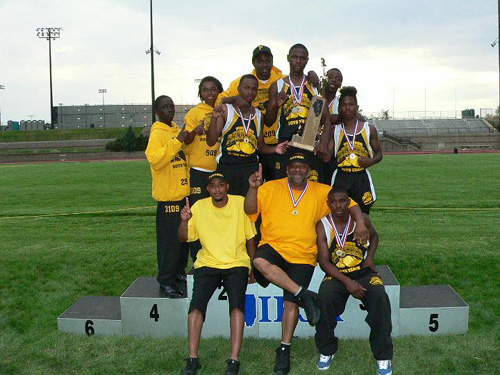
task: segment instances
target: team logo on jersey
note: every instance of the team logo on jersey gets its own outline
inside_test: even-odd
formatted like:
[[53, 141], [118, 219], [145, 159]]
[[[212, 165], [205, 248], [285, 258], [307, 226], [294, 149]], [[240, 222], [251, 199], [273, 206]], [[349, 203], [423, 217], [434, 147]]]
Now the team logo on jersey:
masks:
[[371, 278], [369, 282], [370, 284], [375, 286], [376, 285], [384, 285], [383, 281], [377, 276], [375, 276]]
[[318, 182], [319, 178], [318, 173], [316, 170], [311, 170], [309, 174], [308, 180], [310, 181], [317, 182]]
[[366, 205], [373, 203], [373, 198], [371, 192], [365, 192], [362, 198], [363, 203]]
[[182, 161], [186, 161], [186, 156], [183, 150], [180, 150], [174, 157], [172, 161], [175, 162]]

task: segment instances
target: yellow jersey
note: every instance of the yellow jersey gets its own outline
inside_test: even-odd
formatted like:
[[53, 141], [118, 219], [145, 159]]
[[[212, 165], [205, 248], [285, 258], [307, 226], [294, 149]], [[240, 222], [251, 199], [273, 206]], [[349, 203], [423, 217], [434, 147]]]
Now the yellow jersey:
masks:
[[[217, 166], [216, 157], [219, 146], [218, 142], [212, 147], [208, 146], [206, 142], [206, 135], [204, 134], [200, 136], [196, 135], [192, 143], [186, 146], [188, 167], [210, 172], [215, 170]], [[212, 115], [213, 107], [205, 103], [200, 103], [186, 114], [185, 120], [186, 130], [190, 132], [201, 124], [207, 132]]]
[[177, 139], [180, 129], [174, 121], [171, 126], [160, 122], [156, 122], [152, 125], [147, 148], [145, 153], [150, 166], [152, 177], [152, 195], [155, 200], [160, 202], [171, 201], [177, 201], [182, 199], [189, 195], [190, 191], [186, 158], [184, 150], [184, 145]]
[[[269, 99], [269, 89], [272, 84], [284, 76], [281, 70], [273, 66], [269, 80], [263, 81], [258, 78], [255, 69], [250, 73], [258, 79], [258, 90], [257, 95], [252, 104], [252, 105], [260, 110], [263, 116], [265, 115]], [[277, 118], [273, 125], [263, 127], [264, 135], [264, 140], [266, 144], [274, 145], [278, 143], [277, 134], [278, 124], [278, 120]], [[216, 104], [219, 104], [223, 98], [235, 96], [239, 95], [238, 88], [241, 77], [233, 81], [232, 81], [228, 89], [221, 93], [217, 99]]]
[[232, 195], [228, 195], [228, 202], [224, 207], [220, 208], [214, 206], [210, 197], [197, 201], [191, 208], [192, 216], [188, 223], [188, 242], [200, 240], [202, 248], [198, 253], [194, 267], [199, 268], [203, 266], [222, 269], [226, 269], [236, 267], [245, 267], [250, 268], [250, 259], [246, 247], [246, 240], [253, 238], [256, 234], [255, 226], [244, 212], [244, 197]]

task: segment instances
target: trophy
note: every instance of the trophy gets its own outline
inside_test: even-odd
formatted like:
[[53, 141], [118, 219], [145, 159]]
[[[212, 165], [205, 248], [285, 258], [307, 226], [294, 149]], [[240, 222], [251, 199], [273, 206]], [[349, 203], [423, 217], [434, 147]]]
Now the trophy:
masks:
[[314, 96], [312, 100], [307, 119], [303, 129], [299, 128], [296, 134], [293, 135], [289, 145], [304, 150], [313, 151], [319, 142], [323, 129], [321, 125], [321, 118], [326, 100], [319, 96]]

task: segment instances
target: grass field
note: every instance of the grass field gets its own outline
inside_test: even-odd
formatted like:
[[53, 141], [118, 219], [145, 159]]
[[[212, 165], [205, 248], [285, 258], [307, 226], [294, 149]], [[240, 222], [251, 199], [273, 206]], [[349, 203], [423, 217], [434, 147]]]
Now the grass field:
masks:
[[[124, 162], [63, 163], [0, 165], [0, 261], [0, 374], [179, 374], [187, 356], [187, 339], [160, 339], [129, 337], [105, 337], [61, 334], [57, 330], [57, 317], [83, 295], [119, 296], [139, 275], [155, 275], [156, 265], [154, 203], [150, 196], [150, 173], [146, 161]], [[401, 285], [450, 284], [470, 306], [469, 332], [465, 335], [395, 338], [395, 356], [393, 364], [395, 374], [500, 374], [500, 255], [498, 243], [500, 239], [500, 195], [497, 190], [500, 179], [500, 154], [389, 155], [371, 171], [379, 197], [371, 216], [381, 238], [376, 261], [380, 264], [389, 264]], [[329, 372], [320, 372], [315, 369], [317, 353], [312, 339], [298, 339], [293, 342], [291, 374], [375, 374], [375, 368], [367, 340], [342, 340], [340, 349]], [[245, 339], [241, 357], [243, 374], [271, 374], [278, 340]], [[202, 340], [200, 354], [204, 366], [202, 374], [222, 374], [230, 343], [223, 339]]]

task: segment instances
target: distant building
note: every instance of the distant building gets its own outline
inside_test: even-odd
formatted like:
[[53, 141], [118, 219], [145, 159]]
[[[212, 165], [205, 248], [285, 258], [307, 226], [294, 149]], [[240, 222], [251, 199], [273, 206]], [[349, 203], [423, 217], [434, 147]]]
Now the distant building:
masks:
[[[151, 105], [147, 104], [107, 105], [82, 105], [60, 105], [54, 108], [55, 115], [54, 129], [81, 129], [85, 128], [122, 127], [150, 127], [152, 114]], [[51, 127], [42, 120], [22, 120], [20, 121], [8, 121], [7, 130], [43, 130]], [[176, 113], [173, 120], [180, 126], [182, 126], [186, 113], [196, 105], [181, 105], [175, 105]]]

